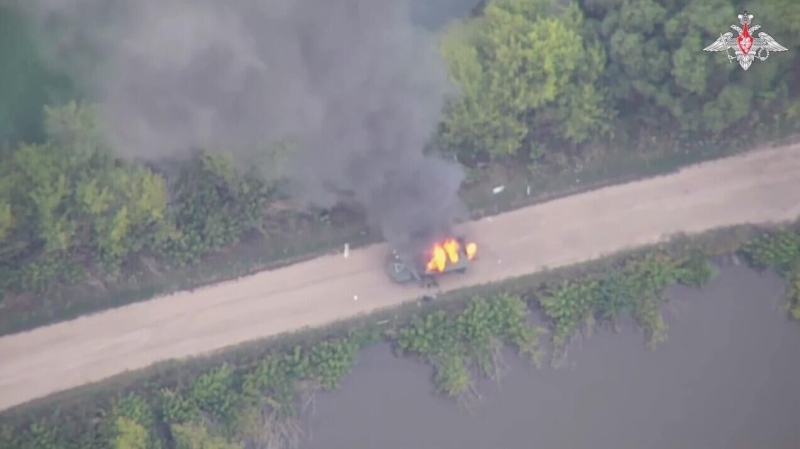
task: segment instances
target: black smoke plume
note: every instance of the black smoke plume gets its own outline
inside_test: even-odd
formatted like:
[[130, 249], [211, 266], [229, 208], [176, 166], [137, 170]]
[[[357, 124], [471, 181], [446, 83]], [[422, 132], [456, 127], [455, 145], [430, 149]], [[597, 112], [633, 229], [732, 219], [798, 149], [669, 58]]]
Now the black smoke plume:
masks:
[[[109, 140], [122, 157], [155, 160], [197, 148], [230, 150], [243, 160], [281, 140], [295, 143], [287, 174], [300, 188], [298, 195], [319, 206], [329, 207], [339, 199], [335, 192], [349, 191], [387, 240], [399, 245], [408, 244], [411, 236], [448, 227], [464, 210], [456, 194], [463, 176], [459, 165], [422, 152], [438, 124], [446, 94], [452, 92], [434, 33], [412, 24], [408, 0], [69, 0], [25, 0], [20, 3], [54, 39], [52, 63], [90, 82], [101, 106]], [[102, 63], [99, 70], [90, 70], [74, 56], [89, 48]]]

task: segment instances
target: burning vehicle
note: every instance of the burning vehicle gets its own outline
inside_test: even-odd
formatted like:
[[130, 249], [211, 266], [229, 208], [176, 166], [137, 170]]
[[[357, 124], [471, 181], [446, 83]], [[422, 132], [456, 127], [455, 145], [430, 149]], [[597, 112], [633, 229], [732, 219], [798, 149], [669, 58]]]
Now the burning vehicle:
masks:
[[461, 237], [446, 237], [431, 244], [419, 251], [402, 252], [397, 249], [392, 251], [387, 264], [387, 270], [392, 279], [397, 283], [403, 284], [415, 281], [426, 287], [438, 284], [436, 279], [438, 275], [453, 272], [462, 273], [466, 272], [469, 262], [477, 256], [477, 243], [469, 242]]

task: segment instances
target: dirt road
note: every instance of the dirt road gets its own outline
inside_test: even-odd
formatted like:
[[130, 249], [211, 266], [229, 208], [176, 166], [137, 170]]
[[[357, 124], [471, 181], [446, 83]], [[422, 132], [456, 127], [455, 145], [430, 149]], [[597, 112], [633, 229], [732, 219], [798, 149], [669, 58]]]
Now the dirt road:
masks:
[[[187, 293], [181, 293], [6, 337], [0, 339], [0, 410], [56, 392], [146, 366], [161, 360], [196, 355], [250, 340], [326, 323], [418, 298], [420, 290], [393, 285], [382, 270], [387, 247], [377, 245], [350, 253], [350, 257], [330, 256]], [[800, 145], [761, 151], [688, 168], [676, 174], [589, 192], [471, 223], [465, 226], [467, 233], [479, 242], [483, 256], [465, 276], [454, 275], [442, 280], [442, 289], [450, 290], [583, 261], [636, 246], [654, 243], [674, 232], [694, 233], [738, 223], [786, 221], [800, 216]]]

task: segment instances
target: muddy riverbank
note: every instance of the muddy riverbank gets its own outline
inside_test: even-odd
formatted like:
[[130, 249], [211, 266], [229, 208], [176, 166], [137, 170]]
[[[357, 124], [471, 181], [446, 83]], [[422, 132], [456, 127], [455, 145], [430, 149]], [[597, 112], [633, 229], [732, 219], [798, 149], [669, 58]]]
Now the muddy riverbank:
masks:
[[784, 283], [777, 275], [728, 266], [702, 291], [676, 287], [670, 291], [671, 307], [666, 316], [670, 325], [669, 340], [654, 351], [646, 350], [640, 333], [627, 329], [620, 333], [600, 332], [569, 350], [569, 363], [562, 368], [536, 370], [527, 363], [509, 355], [507, 372], [500, 385], [484, 384], [482, 402], [471, 412], [460, 409], [452, 402], [434, 395], [430, 368], [411, 359], [395, 358], [385, 345], [371, 348], [361, 354], [357, 367], [338, 391], [318, 397], [312, 418], [306, 418], [308, 433], [307, 449], [478, 449], [589, 448], [593, 449], [724, 448], [800, 448], [800, 324], [788, 322], [779, 307]]

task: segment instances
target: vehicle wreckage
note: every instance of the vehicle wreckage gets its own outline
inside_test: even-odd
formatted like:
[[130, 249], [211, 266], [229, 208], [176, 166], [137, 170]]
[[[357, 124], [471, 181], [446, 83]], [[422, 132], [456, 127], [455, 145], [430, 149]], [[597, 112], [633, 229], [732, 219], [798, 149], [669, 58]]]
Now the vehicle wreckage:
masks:
[[462, 237], [449, 237], [430, 244], [425, 250], [414, 252], [403, 252], [397, 249], [392, 250], [387, 262], [387, 271], [394, 282], [401, 284], [417, 282], [424, 287], [438, 286], [437, 276], [452, 272], [465, 273], [469, 264], [477, 255], [477, 243], [469, 242]]

